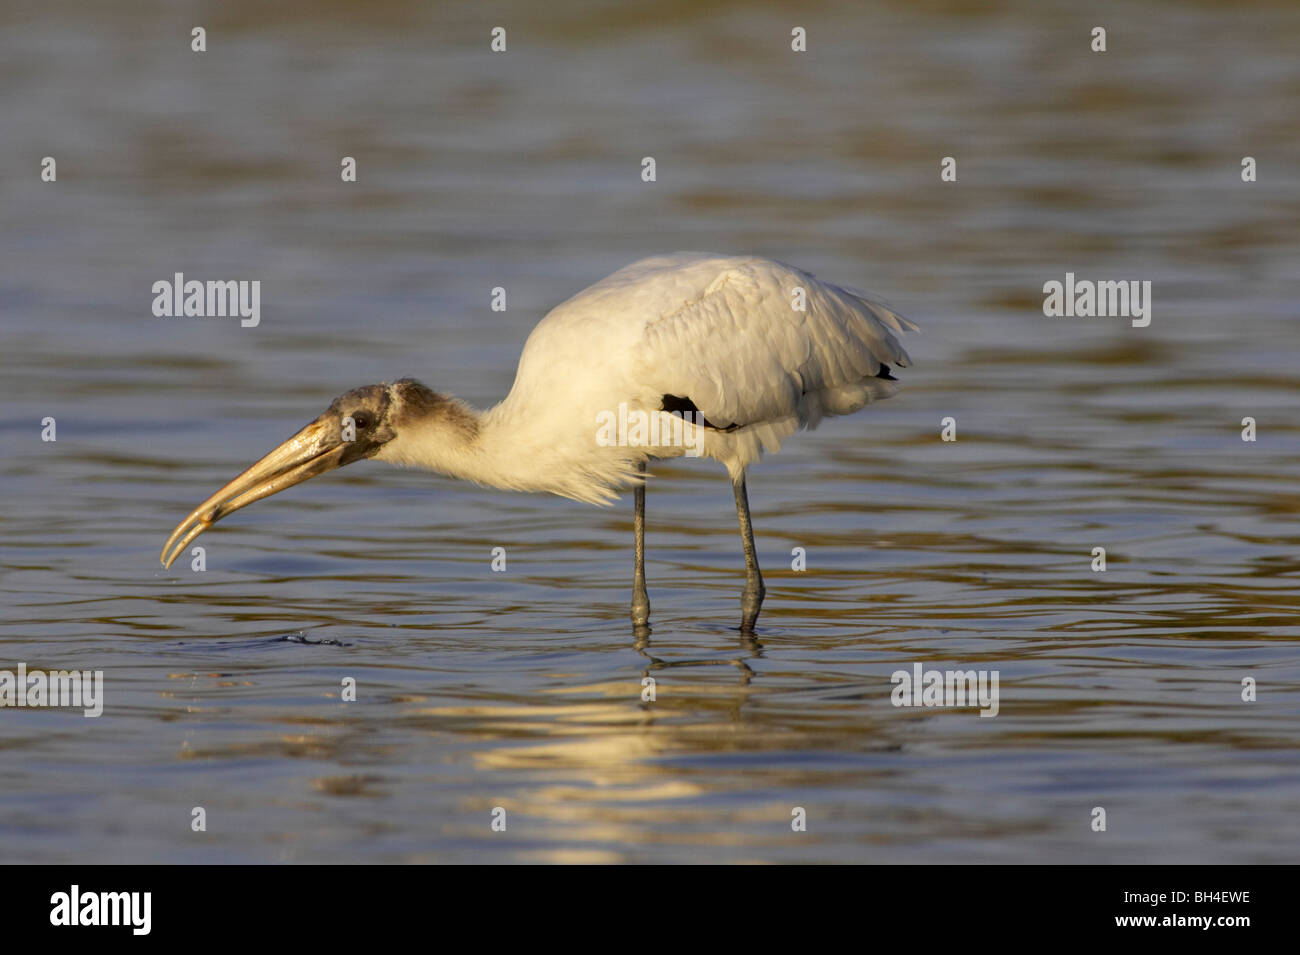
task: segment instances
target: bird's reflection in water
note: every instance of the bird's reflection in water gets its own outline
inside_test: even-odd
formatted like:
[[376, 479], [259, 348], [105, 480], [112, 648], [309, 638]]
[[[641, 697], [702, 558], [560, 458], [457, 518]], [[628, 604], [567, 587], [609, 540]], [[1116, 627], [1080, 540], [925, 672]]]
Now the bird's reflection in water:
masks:
[[739, 687], [748, 687], [755, 675], [753, 669], [745, 662], [745, 658], [756, 659], [762, 657], [763, 647], [753, 630], [740, 629], [739, 634], [739, 645], [745, 656], [728, 659], [699, 659], [665, 660], [650, 652], [652, 627], [637, 624], [634, 628], [634, 639], [633, 648], [650, 662], [642, 671], [643, 680], [656, 672], [674, 668], [712, 666], [733, 666], [739, 671]]

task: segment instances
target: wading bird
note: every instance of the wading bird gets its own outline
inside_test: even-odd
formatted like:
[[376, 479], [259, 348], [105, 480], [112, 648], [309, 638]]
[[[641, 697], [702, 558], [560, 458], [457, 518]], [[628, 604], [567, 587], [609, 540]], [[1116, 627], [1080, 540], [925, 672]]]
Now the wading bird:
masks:
[[917, 327], [867, 295], [827, 283], [802, 270], [763, 258], [680, 253], [643, 259], [621, 269], [555, 308], [535, 327], [525, 344], [511, 392], [501, 403], [483, 413], [409, 378], [355, 389], [338, 397], [326, 412], [210, 497], [177, 526], [162, 550], [161, 561], [168, 568], [198, 534], [234, 511], [332, 469], [366, 458], [433, 471], [495, 488], [550, 493], [594, 504], [610, 504], [627, 486], [634, 489], [635, 568], [631, 612], [634, 626], [646, 627], [650, 610], [644, 575], [645, 472], [647, 460], [697, 454], [723, 463], [732, 480], [747, 573], [742, 599], [742, 631], [751, 632], [766, 594], [755, 551], [745, 480], [746, 469], [766, 450], [776, 452], [789, 434], [895, 394], [892, 366], [908, 366], [909, 358], [893, 333]]

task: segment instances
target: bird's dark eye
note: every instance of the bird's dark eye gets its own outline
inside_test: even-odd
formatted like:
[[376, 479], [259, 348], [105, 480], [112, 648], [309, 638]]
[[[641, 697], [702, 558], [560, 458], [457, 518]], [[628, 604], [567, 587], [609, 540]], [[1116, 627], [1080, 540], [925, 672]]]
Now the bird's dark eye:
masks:
[[352, 415], [354, 425], [357, 430], [365, 430], [369, 429], [372, 423], [372, 418], [370, 414], [365, 412], [357, 412]]

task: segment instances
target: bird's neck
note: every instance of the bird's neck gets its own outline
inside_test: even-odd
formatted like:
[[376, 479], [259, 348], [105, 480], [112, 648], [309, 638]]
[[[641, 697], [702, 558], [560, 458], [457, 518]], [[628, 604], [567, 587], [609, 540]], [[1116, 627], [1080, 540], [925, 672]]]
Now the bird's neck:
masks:
[[633, 471], [636, 454], [623, 447], [599, 445], [595, 439], [595, 425], [584, 429], [581, 417], [519, 400], [516, 392], [488, 411], [478, 411], [463, 401], [426, 390], [417, 399], [395, 410], [394, 435], [374, 457], [397, 466], [424, 469], [485, 486], [520, 491], [552, 493], [590, 503], [608, 503], [617, 497], [617, 490], [641, 479]]
[[492, 487], [521, 490], [535, 490], [527, 449], [521, 446], [521, 435], [515, 432], [512, 441], [506, 441], [509, 416], [509, 409], [500, 405], [483, 412], [454, 397], [430, 392], [428, 398], [417, 407], [398, 409], [394, 423], [395, 434], [374, 457], [397, 466], [422, 469]]

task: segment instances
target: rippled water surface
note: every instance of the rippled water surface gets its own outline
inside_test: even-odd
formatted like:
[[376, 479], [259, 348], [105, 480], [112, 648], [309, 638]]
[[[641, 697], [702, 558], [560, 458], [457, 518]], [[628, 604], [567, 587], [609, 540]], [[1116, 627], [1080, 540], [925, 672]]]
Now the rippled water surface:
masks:
[[[1300, 10], [1291, 4], [846, 3], [809, 6], [481, 4], [455, 10], [412, 4], [16, 5], [0, 13], [0, 313], [3, 325], [0, 665], [104, 670], [106, 712], [0, 709], [0, 858], [6, 861], [323, 862], [345, 861], [1294, 862], [1300, 831], [1300, 449], [1298, 349]], [[769, 597], [755, 638], [736, 630], [743, 569], [729, 487], [716, 464], [681, 461], [657, 468], [648, 503], [652, 635], [631, 633], [631, 499], [606, 510], [361, 463], [246, 510], [206, 535], [207, 572], [158, 568], [160, 544], [184, 513], [352, 386], [411, 374], [484, 408], [507, 392], [526, 332], [550, 307], [633, 258], [679, 248], [765, 254], [879, 293], [920, 324], [899, 397], [796, 438], [750, 473], [750, 493]], [[151, 285], [174, 274], [262, 281], [262, 321], [154, 318]], [[1153, 322], [1043, 317], [1042, 285], [1065, 275], [1153, 282]], [[890, 674], [913, 666], [998, 670], [1001, 712], [893, 708]], [[340, 157], [358, 158], [359, 182], [340, 182]], [[189, 52], [192, 26], [207, 26], [208, 52]], [[1095, 24], [1108, 27], [1108, 53], [1087, 48]], [[939, 182], [941, 157], [958, 159], [958, 182]], [[808, 53], [789, 50], [793, 25], [808, 29]], [[487, 49], [495, 25], [507, 27], [507, 53]], [[45, 155], [57, 157], [58, 183], [39, 181]], [[1241, 182], [1242, 156], [1258, 160], [1258, 182]], [[508, 289], [508, 311], [489, 309], [493, 287]], [[640, 180], [642, 157], [657, 158], [657, 182]], [[207, 809], [208, 832], [190, 831], [194, 806]], [[339, 702], [346, 677], [358, 681], [358, 703]], [[1258, 701], [1241, 702], [1243, 677], [1258, 681]], [[57, 442], [39, 440], [45, 416], [57, 419]], [[791, 831], [791, 808], [807, 810], [807, 832]], [[1094, 806], [1107, 809], [1107, 832], [1090, 830]], [[958, 441], [940, 441], [942, 418], [955, 418]]]

